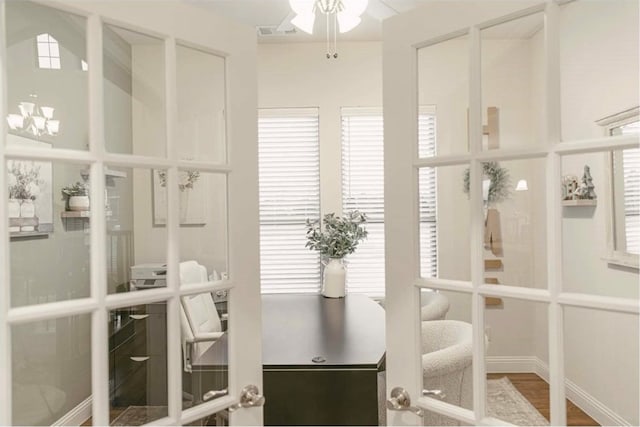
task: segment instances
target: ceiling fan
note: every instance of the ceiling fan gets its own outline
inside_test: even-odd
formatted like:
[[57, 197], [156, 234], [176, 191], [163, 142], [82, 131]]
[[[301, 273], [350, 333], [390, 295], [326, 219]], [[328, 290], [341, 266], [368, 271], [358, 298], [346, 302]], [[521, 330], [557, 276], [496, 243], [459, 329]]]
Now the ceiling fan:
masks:
[[[395, 15], [399, 12], [388, 4], [389, 0], [368, 0], [364, 14], [380, 21]], [[296, 27], [293, 22], [299, 14], [292, 8], [292, 9], [276, 28], [279, 33], [285, 33], [293, 31]], [[326, 0], [320, 0], [319, 2], [316, 0], [301, 0], [306, 3], [310, 3], [313, 7], [317, 3], [325, 4], [326, 8], [328, 3], [340, 3], [338, 2], [333, 2]], [[346, 3], [350, 0], [341, 0]], [[290, 4], [297, 0], [293, 0]], [[309, 33], [311, 31], [305, 31]]]

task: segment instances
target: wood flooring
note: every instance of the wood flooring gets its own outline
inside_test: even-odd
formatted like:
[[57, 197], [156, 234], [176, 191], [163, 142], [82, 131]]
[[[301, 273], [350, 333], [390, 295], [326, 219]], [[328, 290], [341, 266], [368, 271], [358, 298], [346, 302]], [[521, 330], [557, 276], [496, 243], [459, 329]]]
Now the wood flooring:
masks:
[[[550, 400], [549, 385], [541, 378], [533, 373], [499, 373], [486, 375], [488, 379], [498, 379], [503, 377], [507, 377], [521, 394], [548, 420], [550, 419]], [[566, 403], [567, 409], [567, 426], [600, 426], [597, 422], [591, 418], [579, 408], [567, 399]]]
[[[488, 379], [498, 379], [506, 376], [521, 394], [548, 420], [550, 419], [550, 409], [549, 402], [550, 398], [549, 391], [549, 385], [541, 378], [535, 374], [531, 373], [499, 373], [486, 375]], [[599, 426], [599, 424], [571, 402], [567, 399], [567, 426]], [[117, 417], [125, 408], [119, 408], [111, 410], [111, 419]], [[91, 418], [81, 425], [86, 426], [91, 426]]]

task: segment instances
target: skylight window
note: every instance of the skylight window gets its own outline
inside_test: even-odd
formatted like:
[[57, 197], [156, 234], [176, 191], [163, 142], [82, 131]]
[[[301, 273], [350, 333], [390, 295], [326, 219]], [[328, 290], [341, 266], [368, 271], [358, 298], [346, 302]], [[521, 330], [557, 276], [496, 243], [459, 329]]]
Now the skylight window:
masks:
[[37, 44], [38, 66], [42, 69], [61, 69], [60, 53], [58, 41], [48, 33], [44, 33], [37, 36]]

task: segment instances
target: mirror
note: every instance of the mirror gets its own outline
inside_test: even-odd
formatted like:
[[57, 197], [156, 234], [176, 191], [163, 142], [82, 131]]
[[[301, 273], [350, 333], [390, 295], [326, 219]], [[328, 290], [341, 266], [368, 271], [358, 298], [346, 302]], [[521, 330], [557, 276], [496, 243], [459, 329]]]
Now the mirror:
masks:
[[[609, 158], [611, 190], [610, 253], [611, 262], [629, 266], [638, 267], [638, 256], [640, 252], [640, 148], [623, 149], [611, 151]], [[607, 136], [636, 135], [640, 136], [640, 111], [637, 107], [601, 120], [597, 123], [605, 127]]]

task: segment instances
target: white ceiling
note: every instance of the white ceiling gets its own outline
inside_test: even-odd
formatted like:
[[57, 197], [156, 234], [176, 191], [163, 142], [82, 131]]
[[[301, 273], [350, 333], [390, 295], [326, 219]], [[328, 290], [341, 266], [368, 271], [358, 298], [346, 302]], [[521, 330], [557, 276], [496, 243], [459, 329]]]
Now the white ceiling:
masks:
[[[222, 15], [254, 27], [265, 27], [294, 29], [289, 20], [295, 16], [291, 11], [288, 0], [183, 0]], [[369, 0], [368, 8], [362, 16], [362, 23], [346, 34], [338, 34], [338, 41], [376, 41], [381, 40], [382, 20], [399, 13], [407, 12], [421, 5], [427, 4], [431, 0]], [[482, 32], [483, 38], [528, 39], [543, 27], [543, 14], [534, 15], [487, 29]], [[322, 15], [318, 14], [315, 24], [313, 36], [296, 29], [295, 34], [258, 36], [259, 43], [318, 42], [324, 42], [326, 38], [326, 23]]]
[[[262, 26], [277, 27], [292, 18], [291, 11], [288, 0], [186, 0], [195, 4], [254, 27]], [[349, 41], [362, 41], [381, 40], [381, 19], [412, 9], [425, 0], [369, 0], [368, 10], [363, 14], [361, 24], [353, 30], [347, 33], [338, 35], [338, 40]], [[279, 36], [259, 36], [259, 43], [308, 42], [321, 42], [326, 40], [326, 23], [319, 14], [315, 26], [313, 35], [309, 35], [299, 30], [294, 34], [290, 34]]]

